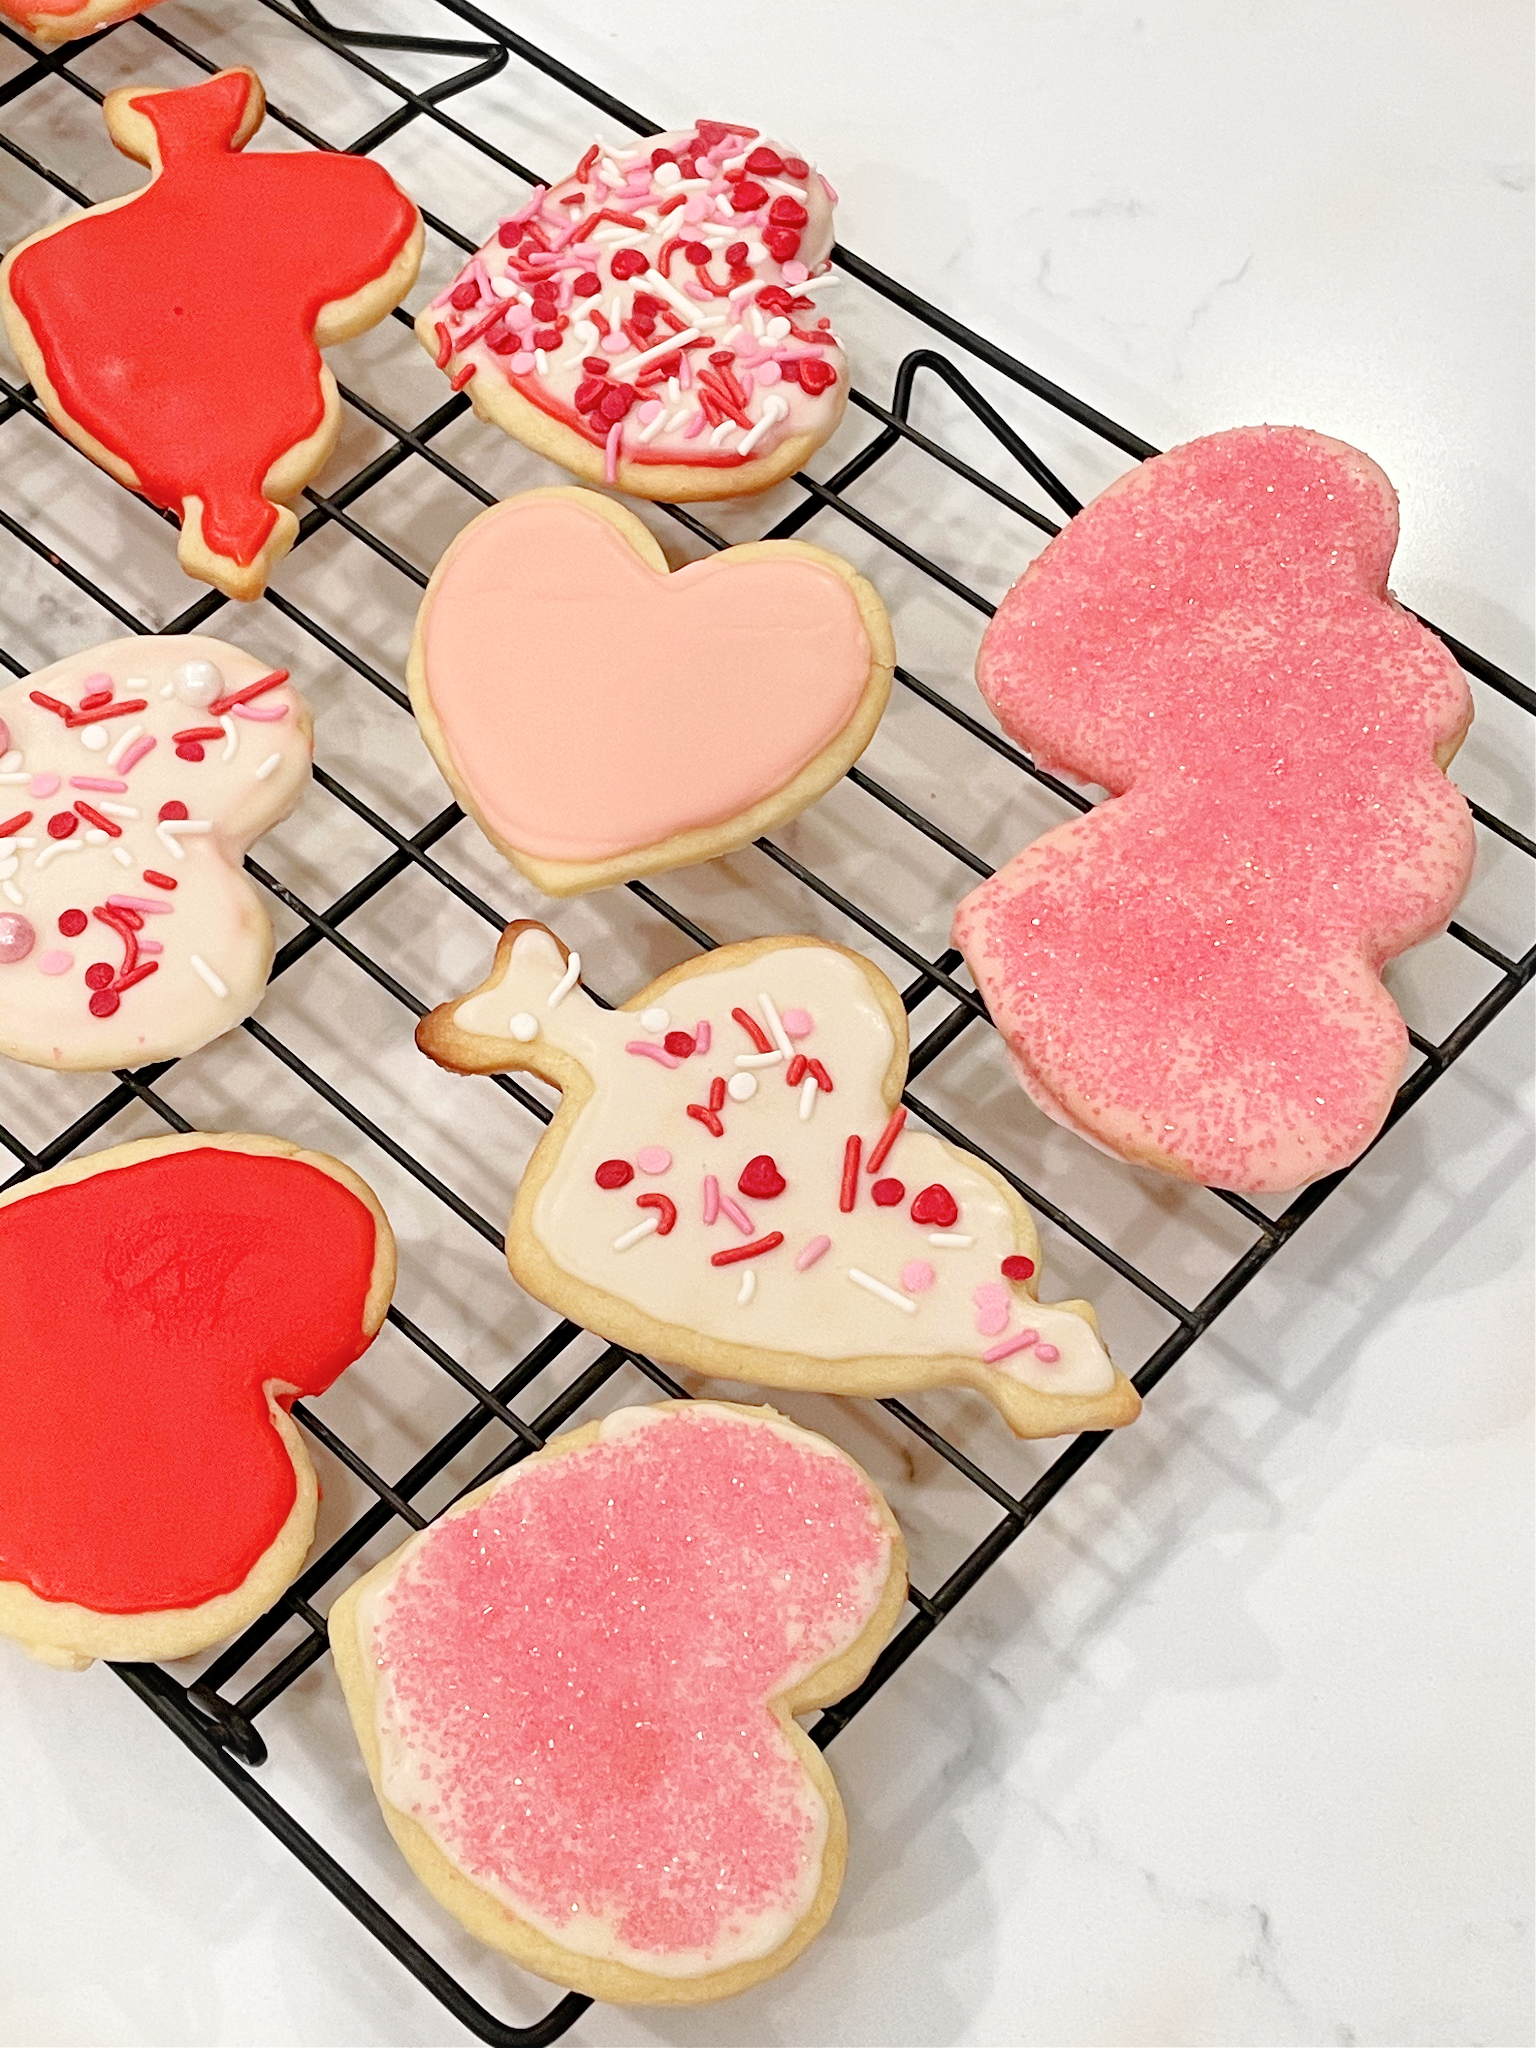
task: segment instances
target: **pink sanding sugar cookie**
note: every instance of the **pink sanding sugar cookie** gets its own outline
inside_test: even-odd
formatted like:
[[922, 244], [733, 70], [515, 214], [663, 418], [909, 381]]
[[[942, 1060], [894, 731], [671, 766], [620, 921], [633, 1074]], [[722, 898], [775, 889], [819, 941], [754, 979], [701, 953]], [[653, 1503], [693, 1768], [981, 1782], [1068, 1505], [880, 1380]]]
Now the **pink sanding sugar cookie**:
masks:
[[1041, 554], [1005, 599], [982, 642], [977, 681], [1002, 724], [1043, 765], [1104, 786], [1112, 800], [1038, 840], [960, 904], [954, 931], [1032, 1098], [1053, 1117], [1115, 1153], [1195, 1181], [1252, 1192], [1290, 1190], [1353, 1160], [1380, 1130], [1405, 1065], [1406, 1027], [1379, 977], [1384, 961], [1443, 929], [1468, 881], [1473, 849], [1468, 807], [1442, 774], [1471, 721], [1470, 693], [1452, 656], [1385, 589], [1397, 535], [1397, 498], [1386, 476], [1358, 450], [1303, 429], [1260, 427], [1215, 434], [1148, 462], [1110, 487]]
[[571, 1433], [468, 1497], [342, 1596], [329, 1618], [337, 1668], [387, 1821], [419, 1875], [473, 1932], [552, 1980], [616, 2002], [691, 2003], [727, 1995], [786, 1966], [824, 1924], [841, 1882], [847, 1831], [828, 1767], [790, 1717], [841, 1697], [865, 1675], [899, 1614], [907, 1585], [902, 1537], [873, 1482], [837, 1447], [763, 1408], [683, 1401], [620, 1411]]

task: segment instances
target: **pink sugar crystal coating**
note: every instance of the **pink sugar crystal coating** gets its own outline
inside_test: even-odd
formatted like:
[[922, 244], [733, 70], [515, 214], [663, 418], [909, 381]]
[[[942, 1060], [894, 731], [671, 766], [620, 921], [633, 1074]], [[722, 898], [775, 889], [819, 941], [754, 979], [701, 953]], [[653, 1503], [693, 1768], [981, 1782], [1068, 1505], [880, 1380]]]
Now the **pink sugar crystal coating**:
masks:
[[977, 680], [1005, 729], [1046, 765], [1103, 785], [1114, 800], [1037, 841], [961, 904], [954, 931], [1031, 1096], [1052, 1115], [1114, 1151], [1185, 1177], [1245, 1191], [1288, 1190], [1349, 1162], [1379, 1130], [1402, 1072], [1407, 1034], [1378, 977], [1384, 961], [1444, 927], [1469, 878], [1473, 839], [1467, 806], [1441, 773], [1472, 715], [1467, 686], [1448, 650], [1385, 592], [1398, 524], [1390, 481], [1358, 450], [1298, 428], [1251, 428], [1213, 435], [1148, 462], [1110, 488], [1053, 541], [1004, 600], [982, 643]]
[[432, 1801], [414, 1812], [468, 1875], [548, 1923], [577, 1912], [608, 1920], [619, 1944], [648, 1957], [709, 1950], [762, 1919], [799, 1918], [819, 1881], [819, 1802], [765, 1702], [860, 1636], [878, 1605], [890, 1562], [889, 1540], [862, 1475], [847, 1460], [746, 1416], [679, 1404], [612, 1439], [513, 1472], [478, 1508], [436, 1524], [396, 1575], [374, 1625], [390, 1724], [431, 1776]]

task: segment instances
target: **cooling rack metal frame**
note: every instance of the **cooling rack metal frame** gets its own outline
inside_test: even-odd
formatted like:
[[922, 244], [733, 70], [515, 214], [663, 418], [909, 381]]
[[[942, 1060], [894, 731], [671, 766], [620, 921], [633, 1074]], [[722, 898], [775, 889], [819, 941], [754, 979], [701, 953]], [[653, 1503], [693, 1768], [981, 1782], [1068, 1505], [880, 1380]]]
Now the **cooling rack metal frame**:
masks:
[[[267, 1755], [257, 1718], [328, 1651], [317, 1597], [382, 1531], [426, 1526], [416, 1498], [494, 1423], [511, 1439], [468, 1483], [474, 1485], [542, 1445], [627, 1364], [669, 1396], [687, 1392], [655, 1362], [610, 1344], [530, 1420], [512, 1404], [583, 1335], [567, 1321], [549, 1332], [490, 1388], [395, 1306], [391, 1324], [466, 1397], [460, 1419], [402, 1474], [390, 1480], [303, 1402], [294, 1418], [373, 1494], [373, 1504], [308, 1567], [286, 1595], [187, 1686], [159, 1665], [116, 1665], [118, 1676], [471, 2033], [499, 2048], [537, 2048], [566, 2032], [589, 2001], [567, 1994], [531, 2026], [500, 2020], [421, 1945], [253, 1775]], [[937, 379], [1064, 519], [1080, 508], [1071, 490], [979, 388], [965, 365], [979, 365], [1121, 454], [1139, 461], [1155, 449], [841, 246], [835, 263], [920, 326], [928, 339], [899, 362], [887, 402], [855, 388], [851, 404], [871, 423], [871, 438], [826, 482], [799, 474], [800, 503], [767, 531], [782, 538], [829, 510], [984, 616], [992, 609], [977, 591], [851, 500], [850, 488], [902, 444], [918, 451], [1043, 533], [1057, 530], [1052, 518], [910, 422], [921, 380]], [[951, 1006], [914, 1046], [905, 1103], [932, 1130], [990, 1161], [1030, 1203], [1171, 1318], [1173, 1327], [1133, 1375], [1145, 1396], [1334, 1193], [1351, 1169], [1306, 1188], [1276, 1217], [1235, 1193], [1218, 1195], [1253, 1231], [1252, 1241], [1195, 1303], [1183, 1302], [942, 1115], [916, 1091], [926, 1069], [966, 1032], [990, 1025], [980, 996], [958, 978], [958, 953], [929, 957], [772, 840], [759, 849], [861, 932], [906, 962], [912, 973], [902, 995], [909, 1013], [937, 994]], [[435, 37], [339, 29], [311, 0], [260, 2], [331, 62], [353, 66], [398, 104], [347, 148], [370, 153], [412, 122], [436, 122], [515, 180], [535, 183], [536, 173], [454, 117], [451, 101], [515, 63], [529, 67], [611, 121], [644, 135], [662, 128], [465, 0], [431, 0], [449, 31]], [[814, 1723], [812, 1738], [823, 1747], [863, 1708], [1102, 1446], [1104, 1432], [1074, 1438], [1023, 1494], [1016, 1494], [903, 1402], [881, 1405], [997, 1509], [991, 1528], [935, 1591], [912, 1588], [909, 1614], [862, 1686]], [[276, 953], [274, 979], [324, 945], [417, 1017], [428, 1007], [390, 968], [348, 936], [348, 921], [413, 866], [498, 930], [502, 915], [432, 855], [463, 814], [452, 804], [408, 837], [337, 777], [316, 766], [318, 788], [369, 826], [390, 850], [335, 902], [312, 906], [251, 858], [248, 872], [299, 920], [300, 930]], [[387, 437], [389, 446], [327, 494], [308, 489], [297, 546], [336, 524], [419, 587], [427, 580], [354, 509], [373, 486], [406, 462], [429, 461], [483, 505], [493, 498], [435, 445], [470, 402], [458, 394], [406, 425], [343, 385], [342, 397]], [[1410, 1032], [1419, 1063], [1403, 1083], [1387, 1125], [1397, 1123], [1536, 974], [1536, 943], [1515, 958], [1458, 921], [1449, 934], [1493, 971], [1492, 984], [1439, 1040]], [[0, 1124], [0, 1145], [17, 1161], [12, 1186], [65, 1160], [136, 1103], [178, 1131], [190, 1127], [156, 1088], [171, 1062], [120, 1073], [104, 1097], [39, 1146]], [[493, 1246], [502, 1234], [366, 1112], [256, 1018], [242, 1027], [252, 1039]], [[133, 633], [198, 631], [230, 601], [211, 590], [151, 629], [69, 560], [46, 548], [0, 501], [0, 528]], [[0, 33], [29, 60], [0, 90], [0, 112], [55, 79], [99, 102], [79, 60], [113, 29], [43, 55], [8, 27]], [[1069, 806], [1090, 804], [916, 674], [897, 668], [898, 683]], [[409, 710], [404, 690], [285, 596], [269, 589], [266, 600], [359, 680]], [[981, 877], [988, 863], [858, 766], [849, 778], [903, 824]], [[1536, 693], [1446, 633], [1439, 634], [1475, 683], [1536, 715]], [[79, 205], [89, 198], [0, 128], [0, 153]], [[658, 889], [634, 882], [633, 895], [703, 949], [717, 942]], [[218, 66], [151, 13], [134, 24], [200, 73]], [[0, 380], [0, 432], [21, 417], [48, 424], [30, 388]], [[1478, 829], [1536, 860], [1536, 844], [1514, 824], [1473, 803]], [[445, 58], [454, 68], [424, 89], [390, 71], [390, 58]], [[241, 1675], [280, 1631], [298, 1621], [303, 1639], [241, 1689]], [[695, 511], [662, 508], [707, 546], [726, 544]], [[494, 1078], [528, 1115], [547, 1122], [550, 1111], [513, 1078]], [[268, 116], [308, 147], [332, 146], [279, 107]], [[428, 211], [428, 229], [465, 252], [476, 240]], [[19, 676], [26, 666], [0, 643], [0, 666]]]

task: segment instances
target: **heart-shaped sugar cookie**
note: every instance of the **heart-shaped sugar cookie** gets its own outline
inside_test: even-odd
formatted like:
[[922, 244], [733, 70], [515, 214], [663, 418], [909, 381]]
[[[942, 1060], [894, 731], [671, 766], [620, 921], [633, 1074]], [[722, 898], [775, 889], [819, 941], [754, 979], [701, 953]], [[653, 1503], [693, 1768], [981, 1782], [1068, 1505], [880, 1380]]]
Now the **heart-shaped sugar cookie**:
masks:
[[547, 894], [569, 894], [719, 856], [796, 815], [841, 776], [868, 744], [888, 697], [894, 654], [886, 613], [870, 584], [834, 555], [798, 542], [751, 542], [669, 574], [660, 548], [638, 519], [609, 500], [573, 487], [528, 492], [491, 508], [462, 531], [439, 563], [421, 607], [409, 665], [410, 692], [426, 742], [460, 801], [502, 851]]

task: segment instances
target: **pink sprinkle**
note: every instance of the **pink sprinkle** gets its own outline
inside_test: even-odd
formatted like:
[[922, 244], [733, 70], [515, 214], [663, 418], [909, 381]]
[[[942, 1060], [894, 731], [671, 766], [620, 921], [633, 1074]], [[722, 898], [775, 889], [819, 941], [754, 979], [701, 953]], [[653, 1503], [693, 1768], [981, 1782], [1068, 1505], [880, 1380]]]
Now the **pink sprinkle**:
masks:
[[721, 1193], [720, 1198], [720, 1208], [732, 1224], [747, 1237], [752, 1237], [755, 1227], [751, 1219], [733, 1198]]
[[710, 303], [712, 296], [706, 289], [692, 280], [687, 280], [683, 287], [685, 294], [702, 303]]
[[761, 387], [770, 387], [779, 383], [783, 375], [782, 369], [777, 361], [771, 359], [758, 365], [753, 373], [755, 383]]
[[936, 1283], [936, 1272], [931, 1264], [923, 1260], [914, 1260], [904, 1266], [900, 1278], [903, 1289], [914, 1294], [925, 1292]]
[[640, 1148], [636, 1156], [636, 1164], [641, 1172], [649, 1175], [658, 1176], [667, 1172], [673, 1163], [670, 1151], [660, 1146], [648, 1146]]
[[36, 963], [38, 970], [46, 975], [57, 976], [68, 972], [73, 965], [73, 954], [65, 949], [51, 949], [41, 954]]
[[511, 372], [518, 375], [530, 374], [536, 367], [536, 360], [532, 351], [524, 349], [509, 358], [508, 367]]
[[139, 937], [137, 941], [138, 950], [141, 955], [160, 955], [164, 950], [162, 942], [156, 940]]
[[1037, 1342], [1035, 1347], [1036, 1357], [1041, 1363], [1052, 1364], [1059, 1361], [1060, 1355], [1059, 1349], [1051, 1344]]
[[810, 274], [807, 266], [797, 260], [791, 260], [782, 266], [781, 274], [786, 284], [800, 284], [806, 281]]
[[84, 678], [81, 685], [82, 698], [103, 690], [113, 690], [115, 686], [112, 676], [104, 672], [96, 672]]
[[797, 1271], [804, 1271], [811, 1267], [830, 1249], [832, 1241], [829, 1236], [819, 1235], [808, 1242], [796, 1258], [795, 1265]]
[[982, 1354], [983, 1363], [994, 1364], [1030, 1347], [1036, 1341], [1037, 1333], [1031, 1329], [990, 1348]]
[[682, 437], [691, 439], [702, 433], [707, 425], [707, 417], [702, 406], [698, 406], [692, 417], [682, 430]]
[[1001, 1282], [992, 1282], [979, 1285], [973, 1290], [973, 1301], [978, 1308], [991, 1307], [1007, 1307], [1011, 1299], [1007, 1286]]
[[169, 914], [175, 907], [169, 902], [162, 899], [146, 899], [124, 894], [108, 895], [107, 902], [110, 907], [131, 909], [143, 914]]
[[614, 422], [609, 431], [605, 445], [604, 470], [605, 482], [615, 483], [617, 479], [617, 465], [624, 423], [620, 420]]
[[975, 1325], [978, 1333], [984, 1336], [997, 1336], [1008, 1327], [1009, 1314], [1007, 1308], [996, 1308], [986, 1307], [976, 1310]]
[[788, 1036], [793, 1040], [799, 1040], [809, 1036], [815, 1026], [812, 1015], [803, 1008], [792, 1007], [783, 1011], [781, 1020]]
[[681, 1063], [676, 1057], [666, 1052], [663, 1047], [646, 1041], [629, 1041], [624, 1048], [628, 1053], [647, 1057], [668, 1068], [675, 1068]]
[[156, 746], [157, 742], [153, 736], [145, 735], [133, 743], [119, 759], [118, 766], [121, 773], [125, 774]]
[[251, 704], [238, 704], [233, 707], [233, 715], [241, 719], [264, 722], [280, 720], [287, 716], [288, 708], [286, 704], [272, 706]]
[[709, 209], [703, 195], [695, 194], [689, 197], [683, 211], [684, 221], [689, 224], [696, 224], [704, 219]]
[[110, 793], [126, 792], [128, 785], [126, 781], [114, 778], [83, 776], [70, 776], [70, 787], [86, 790]]
[[710, 1049], [712, 1037], [712, 1028], [708, 1020], [700, 1020], [694, 1029], [695, 1053], [707, 1053]]
[[659, 416], [663, 409], [660, 399], [652, 399], [647, 401], [638, 408], [637, 417], [642, 424], [647, 424], [652, 420]]
[[630, 352], [632, 345], [630, 339], [621, 332], [614, 331], [601, 338], [599, 346], [602, 353], [615, 356]]
[[30, 795], [36, 798], [45, 798], [53, 795], [60, 787], [61, 779], [56, 773], [44, 772], [33, 775], [28, 786]]
[[712, 1174], [705, 1174], [703, 1184], [703, 1206], [702, 1219], [705, 1226], [712, 1226], [717, 1219], [720, 1211], [720, 1191], [717, 1177]]

